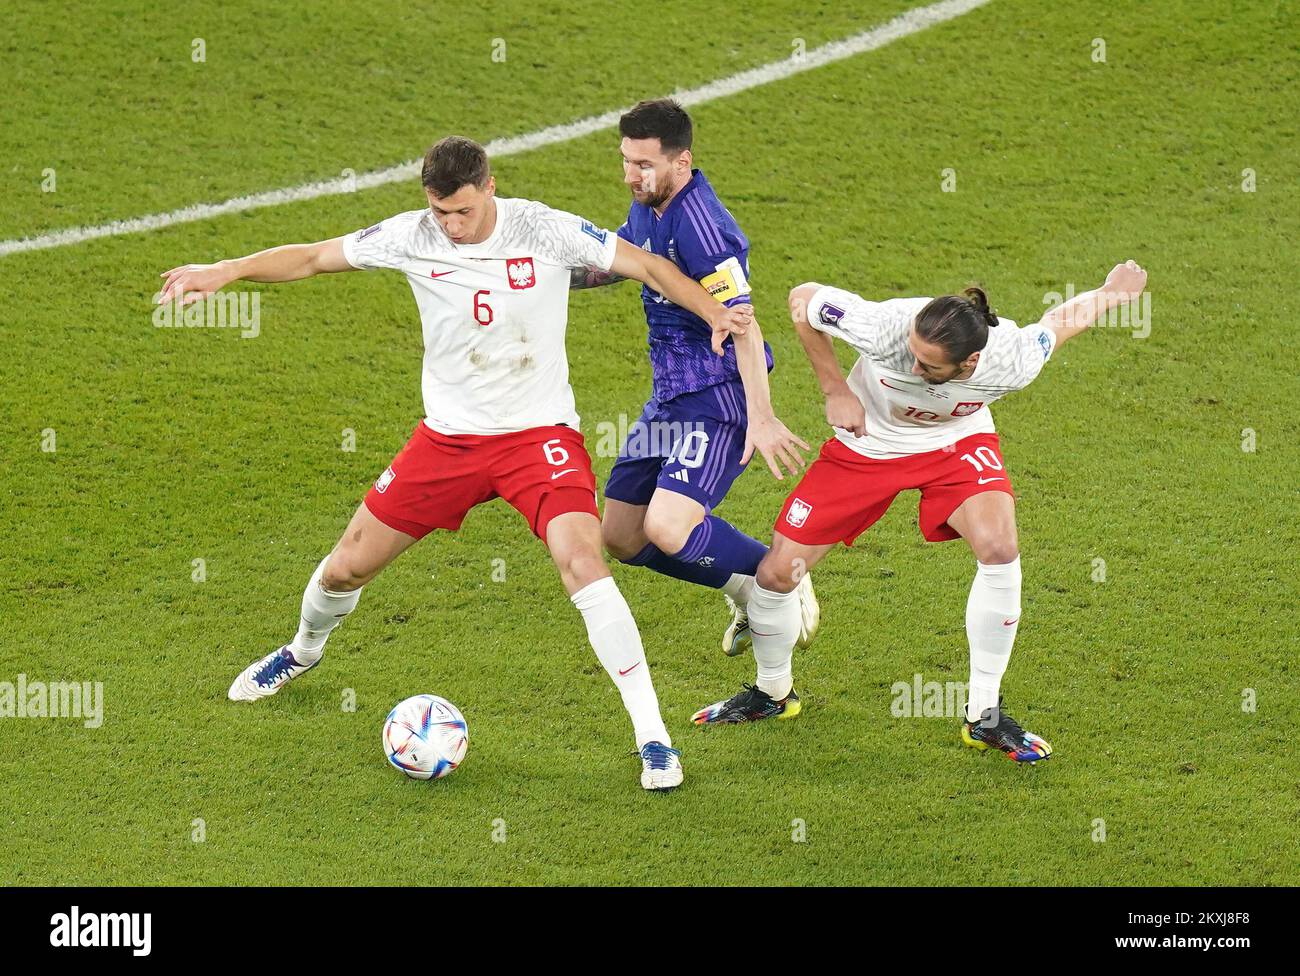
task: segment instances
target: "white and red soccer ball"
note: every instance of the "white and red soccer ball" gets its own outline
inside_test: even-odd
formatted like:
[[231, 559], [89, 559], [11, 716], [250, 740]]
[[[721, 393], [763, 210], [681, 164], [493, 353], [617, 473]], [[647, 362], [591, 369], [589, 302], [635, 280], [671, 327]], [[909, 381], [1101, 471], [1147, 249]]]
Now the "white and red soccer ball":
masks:
[[425, 780], [441, 778], [455, 770], [465, 757], [469, 742], [467, 724], [461, 712], [447, 700], [433, 694], [422, 694], [405, 699], [392, 709], [383, 726], [383, 749], [390, 764], [411, 778]]

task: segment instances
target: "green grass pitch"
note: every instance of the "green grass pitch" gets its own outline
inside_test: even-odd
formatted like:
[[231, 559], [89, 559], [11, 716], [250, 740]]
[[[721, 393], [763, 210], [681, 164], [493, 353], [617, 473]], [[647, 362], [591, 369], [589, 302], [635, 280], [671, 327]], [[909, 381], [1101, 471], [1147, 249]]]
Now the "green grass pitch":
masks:
[[[924, 545], [909, 494], [851, 551], [834, 552], [815, 574], [825, 613], [821, 638], [795, 661], [805, 711], [797, 721], [700, 731], [689, 714], [752, 679], [752, 659], [727, 660], [717, 648], [725, 618], [718, 595], [620, 565], [614, 572], [638, 619], [687, 783], [668, 797], [641, 792], [626, 718], [541, 547], [502, 501], [475, 511], [460, 534], [431, 536], [372, 584], [312, 675], [252, 708], [225, 700], [233, 674], [292, 634], [303, 583], [420, 416], [418, 317], [400, 275], [353, 274], [261, 289], [261, 334], [153, 327], [150, 302], [160, 270], [348, 232], [423, 203], [416, 181], [0, 259], [1, 392], [0, 679], [102, 681], [104, 724], [0, 718], [0, 884], [1297, 884], [1297, 450], [1299, 17], [1290, 3], [995, 1], [875, 51], [696, 108], [696, 158], [750, 237], [757, 312], [778, 359], [772, 382], [776, 411], [811, 443], [827, 436], [816, 385], [783, 309], [789, 286], [821, 279], [876, 297], [937, 294], [980, 281], [1004, 316], [1034, 322], [1048, 292], [1093, 286], [1116, 261], [1134, 256], [1150, 270], [1150, 336], [1102, 328], [1065, 346], [1034, 385], [993, 408], [1019, 498], [1025, 613], [1004, 689], [1011, 712], [1055, 744], [1053, 760], [1030, 769], [960, 748], [954, 719], [891, 716], [894, 682], [966, 680], [963, 614], [973, 561], [963, 544]], [[495, 2], [474, 15], [442, 4], [319, 2], [267, 15], [255, 3], [197, 4], [163, 18], [141, 0], [58, 11], [28, 4], [6, 12], [0, 240], [156, 212], [409, 160], [448, 131], [488, 140], [590, 115], [767, 63], [888, 20], [909, 4], [754, 2], [707, 17], [696, 3], [666, 0], [644, 21], [580, 3]], [[636, 414], [650, 387], [644, 322], [633, 286], [574, 295], [568, 344], [584, 431]], [[615, 131], [499, 160], [498, 188], [617, 226], [626, 211]], [[410, 782], [383, 762], [379, 726], [396, 700], [430, 690], [462, 707], [473, 739], [465, 766], [438, 784]], [[765, 541], [787, 487], [753, 464], [720, 511]]]

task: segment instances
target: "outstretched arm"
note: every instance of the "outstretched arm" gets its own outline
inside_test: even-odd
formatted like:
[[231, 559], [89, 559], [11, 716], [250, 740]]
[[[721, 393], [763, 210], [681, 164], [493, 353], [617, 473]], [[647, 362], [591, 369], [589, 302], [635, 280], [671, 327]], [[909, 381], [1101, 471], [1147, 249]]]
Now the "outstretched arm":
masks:
[[709, 324], [712, 331], [712, 348], [717, 355], [723, 355], [722, 343], [728, 335], [741, 335], [752, 322], [752, 307], [748, 305], [729, 307], [719, 303], [697, 282], [683, 274], [674, 263], [635, 246], [620, 238], [610, 271], [623, 277], [640, 281], [681, 307], [695, 314]]
[[158, 301], [160, 305], [178, 296], [184, 305], [205, 297], [238, 280], [262, 282], [287, 282], [320, 274], [355, 270], [344, 257], [342, 237], [310, 244], [292, 244], [272, 248], [247, 256], [205, 265], [183, 265], [161, 274], [165, 279]]
[[809, 445], [790, 431], [775, 414], [771, 403], [766, 354], [762, 333], [756, 320], [741, 334], [733, 338], [738, 371], [746, 394], [747, 412], [746, 442], [740, 463], [747, 464], [756, 449], [764, 457], [771, 472], [777, 480], [784, 480], [778, 461], [794, 476], [805, 467], [805, 462], [797, 447], [810, 450]]
[[832, 337], [812, 327], [807, 316], [808, 307], [813, 295], [822, 286], [816, 283], [805, 283], [791, 290], [789, 297], [790, 313], [795, 329], [819, 383], [825, 399], [826, 419], [831, 426], [849, 431], [858, 436], [866, 436], [865, 411], [862, 402], [849, 388], [842, 373], [834, 351]]
[[1052, 309], [1038, 323], [1055, 333], [1056, 347], [1085, 330], [1113, 309], [1137, 300], [1145, 288], [1148, 273], [1134, 261], [1130, 260], [1114, 267], [1101, 287], [1078, 295]]

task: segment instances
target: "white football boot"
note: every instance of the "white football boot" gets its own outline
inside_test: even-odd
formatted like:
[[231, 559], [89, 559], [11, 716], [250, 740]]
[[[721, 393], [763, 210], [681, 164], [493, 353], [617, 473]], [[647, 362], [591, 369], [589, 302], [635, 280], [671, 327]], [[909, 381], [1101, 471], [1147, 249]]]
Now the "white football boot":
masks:
[[752, 642], [746, 608], [740, 605], [729, 595], [724, 594], [724, 598], [728, 607], [732, 614], [732, 622], [725, 632], [722, 642], [722, 649], [727, 656], [738, 656], [750, 647]]
[[801, 618], [800, 634], [795, 645], [801, 649], [809, 647], [814, 639], [819, 628], [820, 620], [820, 605], [814, 590], [810, 573], [805, 573], [798, 584], [797, 591], [799, 595]]
[[[801, 649], [809, 647], [818, 631], [820, 620], [820, 606], [813, 587], [810, 573], [804, 573], [796, 589], [799, 596], [801, 619], [800, 634], [795, 645]], [[724, 634], [722, 648], [727, 656], [737, 656], [752, 648], [752, 637], [746, 608], [739, 605], [729, 596], [723, 595], [732, 614], [732, 622]]]
[[643, 764], [641, 783], [646, 791], [668, 791], [677, 787], [682, 783], [684, 775], [679, 750], [670, 748], [658, 741], [651, 741], [641, 748], [640, 755]]
[[289, 646], [285, 646], [252, 663], [236, 677], [228, 692], [229, 699], [233, 701], [254, 701], [274, 694], [287, 682], [316, 666], [323, 658], [309, 664], [301, 664], [293, 655]]

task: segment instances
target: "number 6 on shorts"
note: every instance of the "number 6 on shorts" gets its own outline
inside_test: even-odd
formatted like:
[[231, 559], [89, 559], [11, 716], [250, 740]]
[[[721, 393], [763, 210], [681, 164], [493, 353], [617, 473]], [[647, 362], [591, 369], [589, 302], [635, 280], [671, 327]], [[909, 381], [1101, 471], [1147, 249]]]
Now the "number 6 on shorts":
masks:
[[542, 445], [542, 449], [547, 459], [548, 463], [554, 466], [561, 466], [568, 463], [570, 456], [568, 452], [562, 445], [560, 438], [555, 438], [546, 442]]

